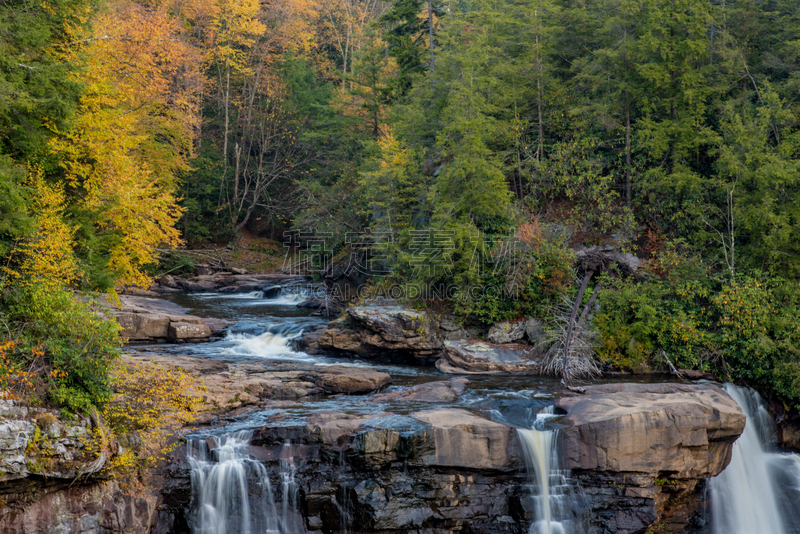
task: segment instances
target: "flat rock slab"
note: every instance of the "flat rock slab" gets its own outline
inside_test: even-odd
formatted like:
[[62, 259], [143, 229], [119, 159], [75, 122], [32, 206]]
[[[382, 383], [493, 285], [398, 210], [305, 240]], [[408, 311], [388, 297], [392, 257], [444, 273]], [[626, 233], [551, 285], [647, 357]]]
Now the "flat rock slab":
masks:
[[745, 417], [738, 405], [725, 391], [715, 385], [666, 383], [654, 384], [619, 383], [585, 387], [585, 394], [557, 399], [556, 407], [566, 412], [566, 419], [572, 426], [562, 430], [559, 435], [565, 469], [639, 473], [687, 479], [696, 479], [716, 476], [729, 464], [734, 441], [739, 437], [745, 427]]
[[463, 377], [457, 377], [446, 381], [436, 381], [418, 385], [405, 389], [376, 395], [372, 400], [377, 402], [413, 401], [418, 402], [454, 402], [468, 388], [469, 380]]
[[541, 375], [541, 355], [534, 351], [529, 346], [508, 344], [502, 345], [497, 345], [475, 340], [457, 340], [455, 341], [445, 341], [441, 358], [436, 362], [436, 366], [439, 371], [449, 374], [496, 374], [519, 375]]
[[172, 302], [162, 299], [131, 295], [119, 295], [122, 308], [106, 300], [94, 300], [96, 304], [115, 318], [122, 327], [121, 336], [129, 341], [138, 342], [187, 341], [202, 341], [222, 332], [234, 323], [220, 319], [198, 317], [186, 314], [186, 309]]
[[328, 393], [343, 393], [352, 394], [373, 392], [392, 383], [390, 375], [373, 369], [347, 366], [316, 366], [314, 370], [302, 375], [304, 379], [311, 381]]
[[[204, 388], [200, 393], [202, 405], [196, 408], [212, 416], [249, 406], [259, 406], [272, 399], [295, 399], [313, 395], [336, 394], [360, 394], [374, 392], [391, 383], [391, 375], [371, 369], [345, 366], [319, 366], [291, 364], [272, 364], [268, 366], [257, 363], [231, 363], [199, 357], [166, 355], [132, 351], [124, 356], [125, 361], [134, 365], [159, 365], [179, 368], [203, 380]], [[209, 418], [201, 418], [203, 422]]]

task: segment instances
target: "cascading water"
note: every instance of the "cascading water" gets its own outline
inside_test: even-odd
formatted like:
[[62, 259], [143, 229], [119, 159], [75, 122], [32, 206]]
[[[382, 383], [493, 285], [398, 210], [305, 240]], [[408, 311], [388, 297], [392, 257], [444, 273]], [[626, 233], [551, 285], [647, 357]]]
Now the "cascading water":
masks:
[[298, 534], [305, 531], [300, 515], [297, 510], [297, 496], [298, 490], [295, 478], [296, 467], [290, 454], [291, 448], [287, 443], [281, 461], [281, 497], [280, 507], [276, 506], [275, 497], [268, 473], [264, 465], [251, 457], [247, 452], [253, 432], [244, 430], [222, 436], [188, 440], [187, 445], [187, 454], [191, 469], [194, 516], [191, 522], [193, 534]]
[[726, 384], [725, 389], [743, 410], [747, 419], [745, 430], [740, 438], [734, 443], [731, 462], [721, 474], [709, 480], [713, 534], [800, 534], [800, 455], [774, 452], [773, 437], [775, 428], [764, 402], [758, 393], [749, 389]]
[[580, 530], [580, 523], [577, 519], [578, 499], [575, 494], [575, 488], [570, 483], [567, 472], [559, 470], [557, 449], [555, 448], [558, 430], [545, 430], [546, 421], [554, 417], [553, 406], [548, 406], [538, 413], [532, 429], [516, 429], [522, 445], [528, 471], [532, 479], [535, 518], [529, 530], [529, 534], [578, 534]]

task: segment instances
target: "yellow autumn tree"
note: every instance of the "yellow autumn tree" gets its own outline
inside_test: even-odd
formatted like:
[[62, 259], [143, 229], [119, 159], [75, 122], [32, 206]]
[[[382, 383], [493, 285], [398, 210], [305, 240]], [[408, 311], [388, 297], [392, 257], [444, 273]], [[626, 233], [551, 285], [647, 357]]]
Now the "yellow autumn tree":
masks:
[[174, 192], [180, 175], [188, 170], [202, 89], [201, 54], [181, 39], [179, 23], [163, 7], [146, 9], [135, 3], [123, 1], [112, 5], [94, 24], [96, 35], [83, 40], [86, 67], [81, 79], [86, 86], [73, 127], [67, 131], [58, 131], [50, 146], [61, 159], [69, 187], [81, 193], [75, 196], [76, 208], [93, 213], [96, 231], [103, 236], [108, 270], [114, 275], [116, 284], [149, 285], [143, 268], [157, 260], [157, 248], [161, 245], [176, 245], [180, 240], [175, 225], [181, 213]]

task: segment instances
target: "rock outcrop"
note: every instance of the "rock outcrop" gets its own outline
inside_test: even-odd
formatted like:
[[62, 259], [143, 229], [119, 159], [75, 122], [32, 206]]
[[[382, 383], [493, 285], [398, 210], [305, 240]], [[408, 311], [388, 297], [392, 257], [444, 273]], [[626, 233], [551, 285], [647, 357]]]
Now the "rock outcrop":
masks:
[[586, 494], [593, 526], [601, 531], [628, 534], [643, 532], [660, 517], [665, 532], [678, 532], [687, 527], [698, 506], [697, 488], [702, 479], [718, 475], [730, 462], [732, 446], [744, 429], [745, 417], [738, 405], [727, 393], [714, 385], [654, 384], [624, 383], [586, 387], [583, 395], [564, 397], [556, 401], [556, 408], [565, 412], [568, 426], [560, 430], [559, 446], [564, 468], [570, 469]]
[[88, 417], [77, 414], [65, 419], [58, 410], [20, 405], [9, 399], [0, 402], [0, 531], [4, 533], [46, 534], [53, 532], [146, 532], [154, 519], [157, 497], [129, 495], [121, 490], [115, 481], [110, 481], [104, 472], [119, 447], [115, 439], [99, 439], [111, 434], [97, 412]]
[[62, 418], [58, 410], [28, 407], [11, 400], [0, 400], [0, 493], [7, 492], [18, 494], [23, 493], [33, 484], [32, 480], [40, 478], [69, 483], [80, 477], [92, 477], [108, 466], [108, 461], [118, 448], [115, 439], [101, 447], [96, 446], [93, 430], [98, 427], [103, 433], [108, 431], [99, 415], [95, 411], [91, 418], [77, 415], [69, 419]]
[[154, 296], [160, 294], [169, 294], [182, 291], [193, 293], [212, 293], [217, 292], [230, 294], [260, 291], [273, 291], [272, 295], [265, 295], [265, 298], [270, 298], [278, 295], [282, 289], [290, 290], [302, 286], [313, 286], [310, 277], [287, 274], [237, 274], [233, 269], [229, 271], [201, 273], [195, 276], [187, 278], [166, 275], [159, 278], [158, 282], [149, 288], [149, 292]]
[[202, 394], [202, 409], [205, 413], [200, 420], [207, 422], [220, 415], [240, 408], [258, 406], [269, 400], [280, 399], [296, 399], [308, 396], [331, 394], [362, 394], [378, 391], [392, 383], [390, 375], [373, 369], [347, 366], [319, 366], [274, 362], [267, 365], [260, 363], [234, 363], [195, 357], [154, 354], [147, 352], [131, 352], [124, 357], [126, 361], [139, 365], [153, 364], [180, 368], [194, 376], [202, 377], [205, 388]]
[[526, 332], [526, 321], [518, 321], [514, 322], [504, 321], [495, 324], [491, 327], [486, 335], [486, 340], [491, 343], [497, 344], [512, 343], [518, 342], [524, 339]]
[[438, 357], [442, 347], [442, 341], [437, 335], [433, 322], [423, 313], [400, 306], [382, 306], [374, 305], [348, 308], [346, 321], [333, 321], [318, 339], [318, 348], [331, 351], [353, 353], [365, 358], [373, 359], [378, 358], [384, 361], [398, 361], [421, 364], [433, 363]]
[[447, 374], [494, 374], [517, 375], [541, 375], [541, 356], [529, 346], [508, 344], [502, 345], [497, 345], [474, 340], [444, 341], [444, 350], [436, 364], [438, 370]]
[[460, 395], [465, 392], [470, 381], [463, 377], [458, 377], [445, 381], [437, 381], [416, 385], [412, 387], [381, 394], [372, 398], [373, 402], [393, 402], [397, 401], [412, 402], [452, 402], [457, 400]]
[[220, 334], [233, 323], [219, 319], [197, 317], [186, 314], [186, 310], [177, 304], [161, 299], [138, 296], [120, 295], [121, 309], [109, 303], [104, 306], [106, 312], [114, 316], [123, 329], [120, 336], [133, 343], [162, 342], [192, 342], [203, 341]]
[[[361, 531], [385, 533], [411, 531], [433, 533], [461, 530], [468, 524], [470, 532], [505, 532], [517, 534], [528, 533], [534, 512], [520, 441], [515, 428], [459, 408], [440, 408], [404, 414], [355, 415], [328, 411], [315, 413], [296, 423], [256, 428], [249, 452], [267, 467], [273, 488], [281, 488], [280, 467], [288, 461], [294, 467], [304, 525], [311, 532]], [[730, 457], [732, 444], [743, 428], [744, 417], [727, 394], [714, 386], [618, 384], [586, 388], [586, 395], [557, 399], [556, 409], [567, 413], [558, 424], [564, 467], [571, 467], [573, 481], [582, 486], [587, 532], [594, 534], [634, 534], [656, 528], [658, 532], [688, 532], [687, 526], [697, 510], [701, 480], [722, 470]], [[190, 501], [188, 470], [179, 453], [168, 501], [184, 505], [164, 510], [172, 518], [180, 517]]]

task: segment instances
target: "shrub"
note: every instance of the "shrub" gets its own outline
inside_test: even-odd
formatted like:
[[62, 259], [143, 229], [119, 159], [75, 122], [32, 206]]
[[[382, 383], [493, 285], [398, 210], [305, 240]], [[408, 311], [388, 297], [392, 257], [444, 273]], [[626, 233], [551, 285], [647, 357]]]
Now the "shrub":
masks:
[[50, 401], [76, 411], [86, 412], [94, 405], [102, 405], [110, 399], [111, 391], [108, 379], [109, 366], [118, 358], [121, 342], [118, 335], [119, 327], [115, 321], [110, 320], [91, 310], [87, 304], [77, 299], [71, 291], [63, 287], [40, 284], [5, 291], [4, 304], [10, 324], [17, 324], [17, 329], [9, 333], [13, 338], [5, 341], [6, 349], [1, 351], [5, 369], [0, 368], [0, 387], [11, 395], [41, 402]]
[[733, 284], [714, 278], [707, 271], [698, 277], [695, 269], [681, 268], [671, 272], [663, 278], [655, 278], [639, 283], [628, 280], [614, 280], [601, 293], [599, 299], [601, 310], [595, 321], [602, 338], [598, 353], [600, 360], [617, 368], [630, 369], [650, 365], [663, 368], [667, 357], [678, 367], [712, 372], [721, 379], [742, 381], [763, 390], [773, 392], [800, 408], [800, 297], [790, 282], [758, 273], [741, 276]]
[[152, 465], [170, 451], [173, 446], [165, 442], [166, 435], [196, 419], [195, 408], [199, 401], [199, 395], [204, 389], [200, 380], [177, 368], [140, 363], [118, 362], [111, 368], [110, 377], [115, 397], [102, 408], [102, 414], [116, 435], [126, 443], [126, 452], [112, 461], [112, 468], [119, 474], [133, 474], [140, 468]]

